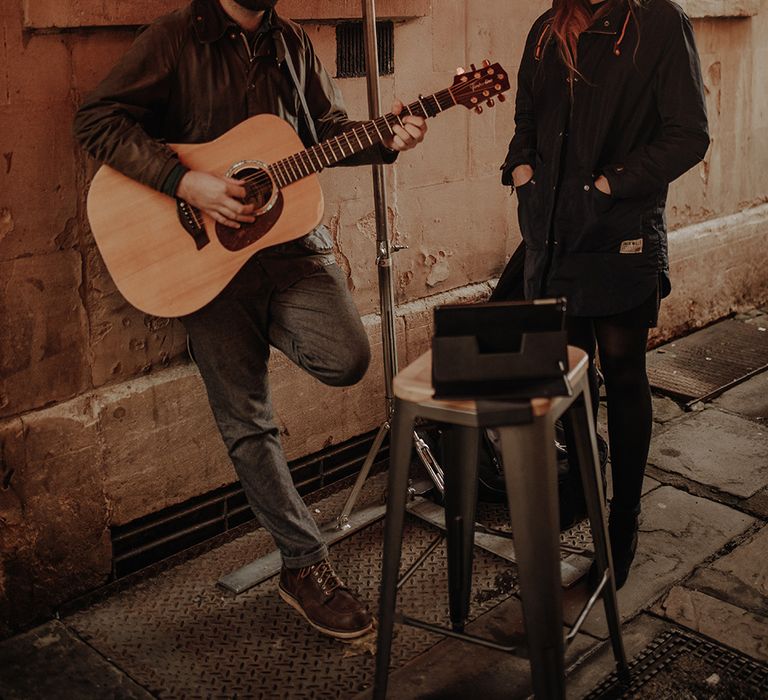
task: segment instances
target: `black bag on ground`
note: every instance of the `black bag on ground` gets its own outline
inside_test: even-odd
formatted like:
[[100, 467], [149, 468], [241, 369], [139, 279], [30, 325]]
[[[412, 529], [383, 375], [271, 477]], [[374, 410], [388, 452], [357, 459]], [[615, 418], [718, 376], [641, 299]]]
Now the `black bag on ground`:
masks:
[[[561, 530], [565, 530], [586, 517], [586, 506], [580, 472], [577, 466], [570, 463], [565, 442], [564, 432], [559, 422], [556, 426], [556, 443], [558, 475], [558, 496]], [[478, 459], [478, 500], [488, 502], [506, 502], [506, 488], [498, 433], [494, 429], [483, 430], [480, 452]], [[598, 452], [604, 493], [606, 486], [605, 474], [608, 457], [608, 447], [606, 441], [597, 434]]]
[[[579, 469], [569, 463], [563, 428], [558, 423], [556, 427], [556, 436], [555, 447], [557, 451], [558, 479], [558, 498], [561, 530], [565, 530], [586, 517], [586, 506]], [[507, 503], [507, 496], [498, 433], [492, 429], [481, 430], [478, 459], [478, 501], [490, 503]], [[446, 432], [452, 429], [452, 425], [429, 423], [417, 428], [419, 435], [427, 444], [439, 464], [445, 464]], [[606, 441], [597, 435], [598, 450], [604, 494], [606, 485], [605, 475], [608, 456], [608, 447]], [[439, 501], [439, 493], [434, 489], [431, 496]]]

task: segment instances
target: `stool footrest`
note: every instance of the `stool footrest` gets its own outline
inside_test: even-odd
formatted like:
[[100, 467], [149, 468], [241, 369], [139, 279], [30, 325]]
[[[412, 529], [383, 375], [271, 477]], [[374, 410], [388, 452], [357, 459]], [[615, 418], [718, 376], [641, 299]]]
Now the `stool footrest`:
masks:
[[396, 623], [415, 627], [430, 632], [485, 647], [495, 650], [510, 653], [517, 651], [519, 647], [517, 646], [503, 645], [488, 639], [461, 632], [457, 632], [451, 629], [406, 616], [400, 613], [396, 613], [394, 618]]
[[411, 566], [403, 573], [397, 583], [397, 589], [399, 590], [412, 576], [417, 570], [444, 540], [446, 535], [440, 534], [433, 541]]
[[566, 645], [570, 644], [579, 632], [587, 616], [594, 606], [597, 601], [602, 595], [603, 591], [609, 580], [609, 576], [610, 572], [607, 568], [603, 573], [601, 581], [585, 604], [580, 613], [572, 628], [566, 637]]

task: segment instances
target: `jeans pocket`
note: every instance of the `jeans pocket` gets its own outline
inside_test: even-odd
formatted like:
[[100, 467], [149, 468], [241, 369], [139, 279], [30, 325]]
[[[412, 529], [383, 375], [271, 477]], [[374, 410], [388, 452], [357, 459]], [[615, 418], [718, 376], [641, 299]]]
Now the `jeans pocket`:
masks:
[[312, 253], [325, 255], [333, 253], [333, 242], [330, 233], [325, 225], [320, 224], [308, 234], [297, 241], [303, 248]]

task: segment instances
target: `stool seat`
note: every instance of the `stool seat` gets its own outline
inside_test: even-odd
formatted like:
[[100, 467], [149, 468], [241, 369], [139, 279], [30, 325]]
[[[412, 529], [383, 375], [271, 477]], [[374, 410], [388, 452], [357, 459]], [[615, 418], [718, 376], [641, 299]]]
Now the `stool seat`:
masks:
[[463, 632], [469, 616], [478, 477], [478, 459], [482, 429], [493, 427], [498, 431], [516, 557], [534, 694], [540, 700], [565, 700], [565, 674], [560, 557], [559, 520], [555, 422], [562, 419], [570, 456], [580, 470], [594, 544], [600, 583], [567, 638], [572, 640], [595, 601], [602, 596], [617, 668], [623, 675], [627, 669], [616, 599], [588, 379], [589, 358], [582, 349], [568, 347], [570, 395], [510, 401], [480, 398], [476, 400], [435, 399], [432, 381], [432, 354], [427, 351], [394, 377], [394, 409], [392, 417], [387, 507], [385, 527], [374, 696], [375, 700], [385, 699], [394, 625], [402, 541], [415, 421], [422, 417], [450, 425], [443, 451], [445, 520], [448, 543], [448, 576], [450, 629], [399, 615], [400, 622], [504, 651], [514, 650]]
[[[428, 350], [397, 374], [393, 381], [393, 390], [396, 398], [419, 404], [425, 407], [440, 408], [465, 413], [477, 413], [477, 402], [473, 400], [434, 399], [434, 388], [432, 384], [432, 353]], [[568, 378], [571, 386], [576, 385], [588, 371], [588, 355], [579, 348], [568, 346], [569, 371]], [[530, 403], [533, 416], [542, 416], [551, 410], [554, 399], [546, 398], [532, 398]]]

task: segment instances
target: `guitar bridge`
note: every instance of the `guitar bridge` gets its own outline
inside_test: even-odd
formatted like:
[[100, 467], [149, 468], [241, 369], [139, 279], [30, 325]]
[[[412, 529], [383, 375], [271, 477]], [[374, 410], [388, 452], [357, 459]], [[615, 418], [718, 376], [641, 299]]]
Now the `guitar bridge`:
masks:
[[206, 246], [210, 241], [209, 237], [206, 230], [202, 214], [197, 208], [191, 205], [183, 199], [177, 198], [177, 212], [180, 223], [186, 232], [191, 236], [195, 243], [197, 250], [199, 250]]

